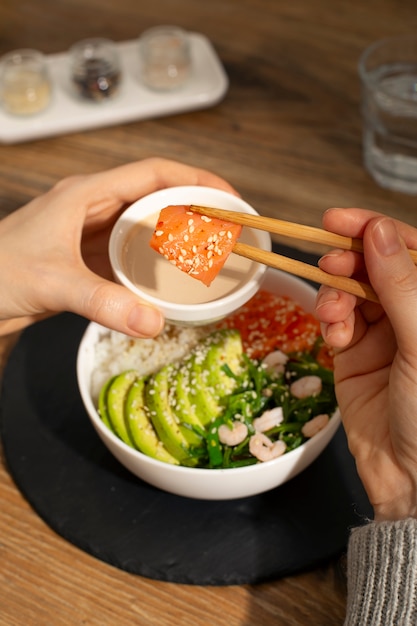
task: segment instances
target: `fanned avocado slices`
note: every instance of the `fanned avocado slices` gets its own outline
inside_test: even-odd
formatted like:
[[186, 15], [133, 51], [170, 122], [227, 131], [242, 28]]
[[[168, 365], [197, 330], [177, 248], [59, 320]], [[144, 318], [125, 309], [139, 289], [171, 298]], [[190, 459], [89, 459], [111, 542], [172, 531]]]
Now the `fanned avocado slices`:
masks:
[[238, 384], [236, 379], [223, 370], [226, 364], [236, 377], [244, 377], [246, 367], [240, 333], [231, 329], [224, 329], [215, 332], [198, 343], [188, 356], [179, 363], [168, 364], [155, 373], [147, 377], [138, 377], [136, 371], [129, 370], [109, 380], [102, 388], [99, 398], [99, 413], [105, 423], [126, 443], [152, 457], [170, 463], [192, 466], [197, 465], [200, 458], [207, 453], [205, 437], [210, 423], [222, 413], [222, 398], [233, 391]]

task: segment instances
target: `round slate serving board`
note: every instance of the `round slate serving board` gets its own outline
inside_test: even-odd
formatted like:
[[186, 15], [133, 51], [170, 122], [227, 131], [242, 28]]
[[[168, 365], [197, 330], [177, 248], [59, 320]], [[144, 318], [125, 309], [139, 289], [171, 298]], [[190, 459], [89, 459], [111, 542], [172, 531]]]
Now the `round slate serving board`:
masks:
[[67, 313], [40, 323], [26, 330], [14, 350], [6, 367], [1, 398], [1, 432], [8, 468], [17, 485], [34, 509], [53, 530], [73, 544], [101, 560], [132, 573], [164, 581], [205, 585], [219, 585], [255, 583], [297, 572], [315, 565], [342, 552], [346, 545], [350, 526], [362, 523], [363, 517], [371, 515], [369, 504], [357, 475], [341, 427], [329, 446], [310, 468], [285, 485], [259, 496], [227, 502], [186, 499], [160, 491], [142, 482], [124, 469], [107, 451], [91, 426], [78, 392], [75, 363], [78, 345], [88, 322], [83, 319]]

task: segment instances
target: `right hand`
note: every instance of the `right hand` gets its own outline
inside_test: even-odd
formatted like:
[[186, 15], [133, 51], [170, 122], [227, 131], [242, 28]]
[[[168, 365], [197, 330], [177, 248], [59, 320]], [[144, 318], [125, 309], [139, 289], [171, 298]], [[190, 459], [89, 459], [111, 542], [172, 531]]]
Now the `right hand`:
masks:
[[333, 251], [320, 259], [320, 267], [331, 274], [363, 276], [365, 270], [381, 304], [360, 301], [355, 296], [327, 287], [321, 287], [317, 298], [316, 313], [321, 323], [323, 336], [326, 342], [335, 348], [335, 378], [336, 392], [350, 449], [355, 458], [358, 471], [374, 510], [376, 520], [393, 520], [417, 516], [417, 270], [405, 247], [417, 249], [417, 229], [372, 212], [359, 209], [331, 209], [324, 214], [323, 223], [326, 229], [346, 236], [363, 238], [364, 255], [347, 251]]

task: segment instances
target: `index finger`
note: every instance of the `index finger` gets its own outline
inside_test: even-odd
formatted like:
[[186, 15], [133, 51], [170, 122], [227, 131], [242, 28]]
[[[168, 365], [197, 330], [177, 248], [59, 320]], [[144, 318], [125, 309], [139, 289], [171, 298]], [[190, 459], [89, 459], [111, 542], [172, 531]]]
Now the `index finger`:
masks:
[[[384, 214], [366, 209], [356, 208], [331, 208], [324, 212], [322, 219], [323, 226], [326, 230], [349, 237], [363, 238], [364, 233], [369, 222], [377, 217], [384, 217]], [[397, 231], [404, 240], [407, 246], [412, 249], [417, 249], [417, 229], [408, 224], [392, 218], [395, 224]]]
[[88, 205], [88, 222], [93, 221], [99, 213], [101, 222], [105, 213], [114, 211], [154, 191], [172, 186], [189, 185], [202, 185], [218, 188], [233, 194], [238, 195], [236, 191], [228, 182], [211, 172], [166, 159], [153, 158], [127, 164], [80, 179], [78, 189], [73, 191], [83, 197], [83, 203]]

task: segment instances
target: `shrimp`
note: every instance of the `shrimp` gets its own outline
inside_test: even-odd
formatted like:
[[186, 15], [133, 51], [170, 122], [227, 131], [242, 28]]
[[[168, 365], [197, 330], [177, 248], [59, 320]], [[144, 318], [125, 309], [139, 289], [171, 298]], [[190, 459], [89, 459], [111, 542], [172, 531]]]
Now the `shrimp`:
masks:
[[322, 381], [320, 377], [313, 375], [308, 375], [310, 376], [305, 376], [293, 382], [290, 387], [290, 391], [292, 395], [299, 399], [317, 395], [321, 393], [322, 387]]
[[283, 372], [285, 368], [285, 364], [286, 364], [288, 360], [288, 356], [280, 350], [276, 350], [266, 355], [262, 362], [267, 368], [274, 371], [279, 374]]
[[257, 433], [252, 435], [249, 441], [249, 450], [252, 455], [260, 461], [265, 462], [281, 456], [286, 451], [286, 444], [280, 440], [274, 442], [262, 433]]
[[231, 428], [223, 423], [218, 429], [218, 434], [220, 442], [226, 445], [231, 446], [235, 446], [241, 443], [246, 437], [248, 433], [248, 429], [245, 423], [238, 421], [234, 421], [232, 428]]
[[330, 419], [328, 414], [319, 414], [304, 424], [301, 430], [302, 433], [305, 437], [310, 438], [317, 434], [321, 430], [326, 426]]
[[265, 432], [280, 424], [283, 420], [283, 412], [282, 407], [276, 407], [264, 412], [261, 416], [253, 420], [253, 425], [256, 432]]

